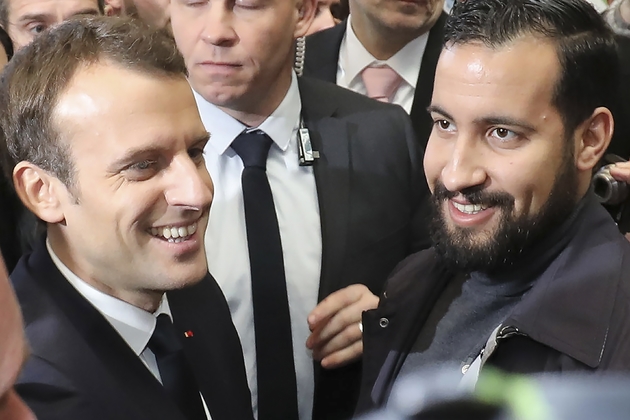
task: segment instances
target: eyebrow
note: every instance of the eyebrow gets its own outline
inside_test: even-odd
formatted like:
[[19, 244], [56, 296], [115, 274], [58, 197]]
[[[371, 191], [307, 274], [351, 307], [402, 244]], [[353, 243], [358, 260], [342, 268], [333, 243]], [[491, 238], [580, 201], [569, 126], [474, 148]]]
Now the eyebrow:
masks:
[[[19, 22], [36, 21], [49, 21], [54, 19], [53, 15], [46, 13], [33, 13], [31, 14], [27, 14], [20, 17]], [[86, 8], [73, 13], [69, 16], [72, 17], [82, 15], [99, 15], [100, 13], [98, 9], [90, 8]]]
[[98, 8], [88, 8], [72, 13], [71, 17], [72, 16], [85, 15], [100, 15], [100, 10], [99, 12]]
[[141, 147], [128, 149], [122, 157], [116, 160], [109, 165], [108, 166], [107, 171], [113, 173], [117, 173], [122, 170], [127, 166], [132, 164], [140, 158], [146, 156], [163, 153], [169, 149], [165, 147], [156, 147], [158, 146], [148, 147], [145, 146]]
[[529, 132], [532, 132], [536, 130], [534, 126], [529, 123], [525, 121], [510, 117], [504, 116], [489, 116], [473, 120], [477, 124], [481, 123], [485, 125], [503, 125], [519, 127]]
[[454, 120], [454, 118], [447, 112], [444, 109], [437, 105], [430, 105], [426, 110], [430, 113], [437, 113], [445, 117], [450, 120]]
[[51, 20], [52, 15], [44, 13], [35, 13], [33, 14], [27, 14], [20, 17], [19, 22], [34, 21], [44, 21]]
[[[132, 148], [127, 151], [124, 156], [118, 159], [108, 166], [107, 170], [112, 173], [116, 173], [137, 160], [143, 156], [164, 153], [170, 150], [168, 147], [155, 146], [151, 147], [144, 147], [142, 146], [137, 148]], [[188, 148], [207, 143], [210, 137], [210, 133], [206, 132], [203, 134], [196, 136], [191, 145], [186, 148]]]
[[[478, 118], [476, 118], [473, 122], [478, 125], [502, 125], [519, 127], [529, 132], [535, 131], [536, 129], [533, 125], [526, 121], [506, 116], [495, 115], [491, 115]], [[455, 120], [451, 115], [438, 105], [432, 105], [427, 108], [428, 113], [436, 113], [441, 115], [450, 120]]]

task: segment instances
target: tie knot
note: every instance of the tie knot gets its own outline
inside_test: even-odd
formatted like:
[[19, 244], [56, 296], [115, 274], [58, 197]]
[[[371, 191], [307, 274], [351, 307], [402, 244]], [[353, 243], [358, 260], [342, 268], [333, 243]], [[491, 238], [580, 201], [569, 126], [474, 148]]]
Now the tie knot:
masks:
[[245, 168], [252, 167], [258, 167], [264, 170], [266, 169], [266, 162], [269, 150], [273, 141], [267, 134], [260, 130], [256, 130], [254, 131], [244, 131], [232, 142], [231, 146], [235, 152], [239, 155], [244, 164]]
[[384, 102], [390, 102], [396, 90], [402, 82], [402, 78], [397, 72], [387, 65], [383, 66], [378, 66], [370, 65], [363, 70], [361, 74], [369, 97]]
[[166, 314], [160, 314], [157, 318], [156, 326], [147, 346], [156, 356], [164, 355], [174, 353], [182, 349], [181, 342], [169, 316]]

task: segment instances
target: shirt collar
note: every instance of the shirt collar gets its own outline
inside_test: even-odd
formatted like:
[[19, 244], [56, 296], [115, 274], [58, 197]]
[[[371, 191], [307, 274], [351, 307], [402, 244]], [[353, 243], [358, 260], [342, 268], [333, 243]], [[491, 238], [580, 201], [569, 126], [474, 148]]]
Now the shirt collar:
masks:
[[157, 315], [164, 313], [172, 317], [166, 294], [164, 295], [159, 307], [153, 314], [114, 297], [101, 292], [82, 280], [63, 263], [54, 252], [47, 238], [46, 243], [47, 249], [55, 266], [74, 288], [104, 316], [138, 356], [144, 351], [155, 329]]
[[373, 64], [388, 65], [400, 75], [404, 81], [415, 89], [417, 84], [419, 71], [422, 59], [428, 41], [429, 31], [411, 41], [388, 60], [378, 60], [371, 54], [370, 54], [357, 37], [352, 27], [350, 15], [347, 20], [347, 27], [339, 62], [344, 79], [345, 85], [350, 85], [357, 76], [367, 67]]
[[[286, 151], [292, 136], [293, 130], [298, 128], [301, 110], [301, 102], [296, 74], [293, 71], [291, 84], [283, 100], [273, 113], [264, 120], [257, 128], [265, 132], [281, 150]], [[204, 126], [211, 136], [208, 144], [220, 155], [224, 154], [236, 137], [248, 127], [205, 99], [198, 93], [194, 92], [195, 97]]]

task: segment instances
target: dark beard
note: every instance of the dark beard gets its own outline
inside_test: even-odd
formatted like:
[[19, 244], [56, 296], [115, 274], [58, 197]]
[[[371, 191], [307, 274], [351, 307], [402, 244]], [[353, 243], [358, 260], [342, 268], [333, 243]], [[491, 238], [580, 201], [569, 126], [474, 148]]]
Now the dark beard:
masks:
[[[432, 215], [430, 231], [434, 246], [438, 254], [448, 266], [465, 272], [480, 271], [488, 274], [513, 265], [526, 250], [556, 227], [562, 224], [572, 212], [578, 200], [578, 174], [571, 155], [563, 163], [557, 175], [547, 201], [537, 213], [532, 215], [514, 215], [515, 200], [513, 196], [505, 192], [486, 192], [483, 187], [473, 187], [457, 192], [448, 191], [442, 183], [437, 181], [431, 201]], [[482, 238], [471, 229], [458, 227], [448, 228], [442, 210], [445, 201], [460, 193], [472, 204], [481, 204], [487, 206], [494, 206], [496, 210], [501, 212], [501, 217], [491, 237]]]

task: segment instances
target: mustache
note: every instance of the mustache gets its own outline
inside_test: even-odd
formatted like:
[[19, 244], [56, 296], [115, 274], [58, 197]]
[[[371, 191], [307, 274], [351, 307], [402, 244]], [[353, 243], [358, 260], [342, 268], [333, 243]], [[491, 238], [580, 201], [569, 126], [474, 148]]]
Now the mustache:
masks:
[[499, 191], [486, 191], [484, 186], [474, 186], [458, 191], [451, 191], [446, 188], [442, 182], [437, 181], [433, 193], [433, 201], [437, 203], [454, 198], [460, 194], [470, 203], [476, 205], [482, 205], [488, 207], [497, 207], [510, 208], [514, 206], [515, 198], [510, 193]]

